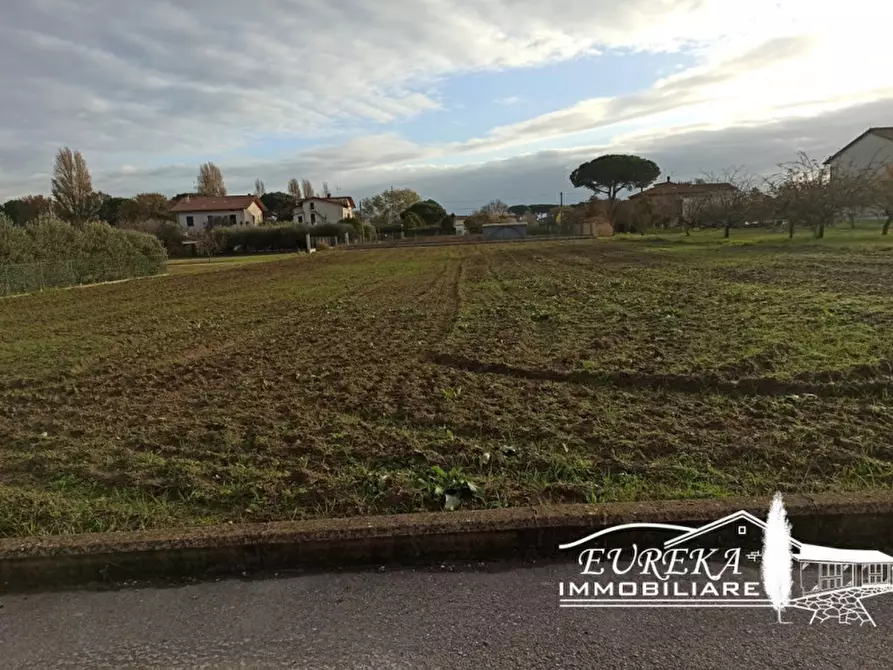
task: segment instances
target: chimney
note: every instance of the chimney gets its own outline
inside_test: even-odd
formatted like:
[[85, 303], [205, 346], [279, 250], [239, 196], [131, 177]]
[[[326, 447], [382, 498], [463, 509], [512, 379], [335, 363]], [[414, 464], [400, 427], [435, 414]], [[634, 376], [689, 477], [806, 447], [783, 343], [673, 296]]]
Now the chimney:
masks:
[[671, 183], [671, 178], [668, 174], [667, 179], [667, 183]]

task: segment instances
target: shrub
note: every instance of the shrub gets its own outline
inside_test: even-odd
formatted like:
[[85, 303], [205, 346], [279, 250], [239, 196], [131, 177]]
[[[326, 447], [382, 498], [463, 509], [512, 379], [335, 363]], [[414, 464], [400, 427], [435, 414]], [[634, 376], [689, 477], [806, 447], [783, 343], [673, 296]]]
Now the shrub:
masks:
[[246, 253], [264, 251], [297, 251], [305, 247], [305, 237], [308, 229], [304, 226], [299, 224], [289, 224], [272, 226], [234, 226], [214, 228], [210, 233], [215, 243], [210, 245], [214, 253], [227, 254]]
[[51, 216], [43, 216], [21, 228], [14, 228], [5, 221], [0, 221], [0, 263], [10, 265], [4, 273], [5, 281], [0, 290], [8, 293], [21, 292], [56, 286], [65, 286], [156, 274], [164, 270], [167, 255], [161, 242], [152, 235], [130, 230], [119, 230], [99, 221], [89, 222], [81, 226], [74, 226]]
[[31, 238], [23, 227], [15, 226], [8, 217], [0, 212], [0, 264], [13, 263], [23, 263], [30, 262], [34, 257], [33, 244]]
[[353, 235], [355, 232], [353, 226], [347, 224], [335, 223], [324, 223], [309, 228], [308, 231], [312, 237], [328, 237], [343, 238], [345, 233]]
[[78, 248], [76, 241], [77, 229], [68, 223], [49, 215], [43, 215], [28, 223], [25, 228], [32, 241], [34, 251], [32, 261], [58, 261], [72, 258], [73, 250]]

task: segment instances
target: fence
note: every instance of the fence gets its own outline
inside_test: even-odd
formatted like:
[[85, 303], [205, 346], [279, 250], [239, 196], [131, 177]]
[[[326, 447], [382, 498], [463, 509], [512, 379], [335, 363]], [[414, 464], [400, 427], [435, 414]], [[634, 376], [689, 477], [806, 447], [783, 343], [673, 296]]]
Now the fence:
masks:
[[52, 288], [60, 288], [149, 275], [158, 273], [158, 263], [146, 258], [106, 259], [96, 260], [84, 259], [38, 262], [23, 264], [0, 264], [0, 296], [27, 293]]

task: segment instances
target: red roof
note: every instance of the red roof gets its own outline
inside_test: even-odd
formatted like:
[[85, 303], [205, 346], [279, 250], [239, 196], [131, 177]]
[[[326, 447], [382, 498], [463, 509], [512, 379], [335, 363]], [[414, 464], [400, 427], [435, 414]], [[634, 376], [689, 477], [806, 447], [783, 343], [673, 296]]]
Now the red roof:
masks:
[[737, 188], [729, 183], [675, 183], [667, 181], [659, 183], [644, 191], [628, 196], [632, 199], [643, 196], [663, 196], [668, 195], [690, 196], [707, 195], [714, 192], [734, 190]]
[[187, 196], [178, 201], [171, 209], [172, 212], [193, 212], [216, 211], [242, 211], [246, 209], [254, 202], [263, 212], [267, 211], [261, 200], [254, 195], [247, 195], [237, 196], [232, 196]]
[[305, 202], [312, 201], [321, 201], [328, 202], [342, 206], [349, 206], [350, 209], [355, 209], [356, 206], [354, 201], [351, 196], [333, 197], [315, 197], [304, 198], [298, 201], [298, 206]]

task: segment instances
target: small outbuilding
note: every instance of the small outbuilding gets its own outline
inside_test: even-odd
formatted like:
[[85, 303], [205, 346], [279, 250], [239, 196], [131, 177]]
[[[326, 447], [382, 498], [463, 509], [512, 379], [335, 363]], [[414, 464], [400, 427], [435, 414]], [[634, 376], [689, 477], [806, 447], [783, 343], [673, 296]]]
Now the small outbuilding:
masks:
[[511, 222], [484, 224], [482, 228], [483, 237], [485, 241], [494, 240], [509, 240], [525, 238], [527, 235], [527, 223], [522, 221]]

